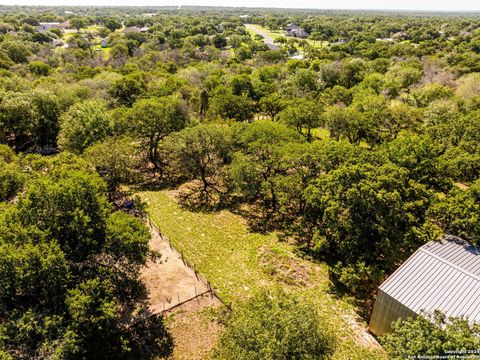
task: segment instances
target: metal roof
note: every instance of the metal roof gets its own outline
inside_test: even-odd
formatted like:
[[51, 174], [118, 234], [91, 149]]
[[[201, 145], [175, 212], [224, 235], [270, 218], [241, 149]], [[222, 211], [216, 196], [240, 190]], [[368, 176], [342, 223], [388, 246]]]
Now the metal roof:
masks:
[[462, 239], [451, 236], [445, 236], [441, 241], [428, 243], [420, 248], [403, 264], [380, 286], [380, 290], [387, 294], [416, 313], [423, 311], [430, 312], [434, 310], [440, 310], [448, 316], [463, 316], [471, 322], [480, 322], [480, 248], [472, 246]]

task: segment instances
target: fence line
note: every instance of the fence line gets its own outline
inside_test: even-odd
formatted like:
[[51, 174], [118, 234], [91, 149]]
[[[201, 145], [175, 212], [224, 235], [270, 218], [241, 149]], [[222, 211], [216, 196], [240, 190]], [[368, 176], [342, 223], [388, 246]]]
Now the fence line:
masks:
[[176, 304], [171, 307], [168, 308], [161, 311], [160, 310], [160, 314], [165, 314], [189, 302], [204, 296], [211, 293], [211, 290], [207, 290], [190, 298]]
[[[184, 251], [180, 252], [173, 246], [168, 237], [164, 236], [158, 227], [152, 222], [150, 217], [148, 214], [144, 214], [145, 218], [146, 218], [151, 229], [152, 229], [158, 234], [161, 239], [167, 242], [169, 246], [173, 253], [177, 255], [182, 261], [185, 266], [193, 272], [197, 280], [201, 282], [205, 287], [206, 285], [207, 290], [197, 294], [197, 290], [195, 286], [195, 296], [189, 298], [181, 302], [178, 297], [178, 303], [168, 308], [165, 308], [165, 301], [163, 310], [158, 313], [163, 314], [176, 308], [200, 297], [209, 294], [212, 298], [214, 297], [224, 305], [230, 308], [216, 292], [212, 287], [208, 279], [202, 273], [198, 272], [196, 268], [194, 263], [190, 264], [188, 260], [183, 256], [183, 252]], [[179, 297], [179, 293], [177, 296]]]

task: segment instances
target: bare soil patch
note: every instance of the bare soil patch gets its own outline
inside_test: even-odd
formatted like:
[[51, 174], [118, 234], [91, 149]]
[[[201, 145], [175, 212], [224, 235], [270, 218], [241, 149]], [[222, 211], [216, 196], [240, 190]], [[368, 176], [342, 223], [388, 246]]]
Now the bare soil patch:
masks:
[[209, 310], [221, 308], [223, 304], [214, 296], [208, 292], [208, 286], [195, 271], [184, 263], [181, 256], [170, 244], [166, 237], [159, 234], [157, 230], [151, 227], [151, 234], [150, 247], [161, 254], [160, 259], [149, 261], [143, 270], [141, 276], [149, 292], [149, 310], [153, 313], [163, 313], [166, 319], [167, 326], [174, 339], [175, 347], [171, 359], [186, 360], [207, 359], [213, 348], [217, 343], [223, 328], [213, 317], [209, 315]]
[[205, 293], [209, 290], [207, 285], [192, 268], [188, 267], [184, 262], [180, 254], [173, 249], [167, 239], [158, 233], [155, 229], [151, 228], [151, 233], [150, 248], [161, 253], [161, 258], [155, 261], [149, 261], [143, 270], [141, 276], [149, 292], [150, 312], [155, 313], [167, 311], [184, 302], [194, 298], [200, 294]]
[[209, 295], [205, 295], [189, 302], [168, 312], [167, 326], [174, 339], [175, 347], [171, 359], [178, 360], [200, 360], [209, 359], [213, 348], [217, 345], [224, 327], [214, 319], [210, 314], [208, 310], [213, 308], [217, 308], [221, 306], [217, 300]]

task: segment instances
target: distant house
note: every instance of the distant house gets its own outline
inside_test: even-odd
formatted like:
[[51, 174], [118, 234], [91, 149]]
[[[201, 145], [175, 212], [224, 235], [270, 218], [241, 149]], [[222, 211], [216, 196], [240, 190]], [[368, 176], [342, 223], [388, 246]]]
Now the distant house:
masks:
[[63, 47], [65, 45], [62, 41], [57, 39], [53, 39], [51, 43], [54, 48], [61, 47]]
[[295, 24], [291, 23], [286, 26], [284, 34], [286, 36], [300, 38], [307, 38], [309, 35], [309, 33]]
[[377, 38], [376, 41], [383, 42], [394, 42], [394, 39], [392, 38]]
[[347, 43], [348, 41], [345, 39], [340, 39], [335, 42], [329, 43], [329, 46], [342, 45]]
[[106, 48], [108, 47], [108, 43], [106, 39], [102, 39], [100, 43], [101, 48]]
[[37, 25], [37, 30], [40, 32], [45, 32], [49, 30], [54, 28], [58, 28], [59, 22], [40, 22], [38, 26]]
[[405, 32], [401, 31], [394, 33], [392, 36], [393, 39], [404, 39], [408, 36], [407, 35]]
[[57, 28], [63, 31], [64, 31], [71, 28], [71, 25], [69, 20], [66, 21], [57, 25]]
[[142, 27], [141, 29], [140, 27], [140, 32], [143, 33], [147, 33], [149, 31], [149, 27]]
[[140, 33], [141, 31], [142, 30], [138, 27], [136, 26], [132, 26], [130, 27], [125, 27], [122, 31], [121, 30], [122, 34], [131, 33]]
[[38, 26], [37, 25], [37, 30], [40, 32], [45, 32], [54, 28], [61, 30], [62, 32], [66, 30], [66, 29], [70, 29], [70, 23], [67, 19], [67, 21], [61, 23], [57, 22], [40, 22]]
[[281, 48], [278, 45], [270, 43], [265, 43], [269, 49], [270, 50], [278, 50]]
[[302, 54], [297, 54], [299, 53], [295, 54], [289, 57], [291, 58], [289, 59], [302, 60], [304, 59], [304, 55]]
[[291, 23], [286, 26], [285, 31], [289, 31], [298, 30], [301, 28], [299, 26], [293, 23]]
[[376, 301], [369, 325], [370, 331], [379, 336], [391, 331], [391, 324], [399, 318], [414, 317], [423, 311], [429, 313], [439, 309], [447, 316], [464, 317], [472, 324], [480, 321], [480, 247], [476, 247], [457, 237], [447, 235], [443, 237], [441, 241], [432, 241], [421, 247], [386, 280], [379, 288]]

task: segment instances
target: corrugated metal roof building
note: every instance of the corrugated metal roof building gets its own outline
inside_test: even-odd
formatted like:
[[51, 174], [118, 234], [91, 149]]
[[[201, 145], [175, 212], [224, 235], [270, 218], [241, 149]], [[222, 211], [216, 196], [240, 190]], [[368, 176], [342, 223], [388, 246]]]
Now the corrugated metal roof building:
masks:
[[392, 322], [398, 319], [417, 315], [422, 311], [429, 312], [440, 310], [448, 316], [463, 316], [472, 323], [480, 321], [480, 248], [476, 247], [457, 237], [445, 236], [441, 241], [428, 243], [420, 248], [403, 264], [380, 286], [370, 322], [369, 330], [378, 336], [390, 331]]

